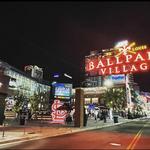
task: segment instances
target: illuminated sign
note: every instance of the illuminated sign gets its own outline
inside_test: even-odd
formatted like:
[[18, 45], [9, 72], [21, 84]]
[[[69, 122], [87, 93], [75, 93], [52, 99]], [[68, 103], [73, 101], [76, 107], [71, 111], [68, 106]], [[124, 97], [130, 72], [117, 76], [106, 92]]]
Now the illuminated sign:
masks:
[[68, 98], [69, 99], [71, 97], [72, 93], [72, 84], [57, 83], [55, 84], [54, 85], [54, 97], [56, 98], [65, 99], [63, 98], [67, 99]]
[[2, 87], [3, 83], [0, 82], [0, 87]]
[[104, 81], [105, 83], [106, 80], [110, 80], [112, 83], [113, 84], [115, 85], [120, 84], [124, 84], [125, 82], [125, 75], [123, 74], [119, 74], [117, 75], [113, 75], [105, 76]]
[[135, 47], [135, 42], [132, 43], [126, 46], [118, 47], [114, 49], [114, 52], [110, 52], [115, 54], [113, 55], [94, 55], [96, 56], [87, 57], [85, 60], [86, 65], [85, 69], [87, 74], [94, 75], [103, 75], [122, 74], [134, 73], [138, 72], [142, 72], [146, 71], [150, 69], [150, 49], [147, 49], [147, 46], [145, 45]]
[[65, 124], [65, 120], [67, 113], [67, 111], [65, 110], [58, 110], [58, 108], [64, 104], [62, 101], [58, 100], [54, 100], [54, 103], [52, 105], [52, 114], [51, 112], [52, 118], [52, 123], [56, 123]]
[[121, 41], [116, 44], [115, 48], [122, 47], [123, 46], [127, 46], [128, 45], [128, 41], [126, 39], [125, 41]]
[[91, 87], [89, 88], [90, 87], [82, 89], [84, 90], [84, 94], [98, 94], [105, 93], [107, 89], [106, 87]]

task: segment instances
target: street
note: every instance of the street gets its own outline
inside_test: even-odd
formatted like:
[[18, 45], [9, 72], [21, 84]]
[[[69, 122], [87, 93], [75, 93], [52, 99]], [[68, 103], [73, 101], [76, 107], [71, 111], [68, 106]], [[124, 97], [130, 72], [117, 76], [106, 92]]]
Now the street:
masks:
[[0, 149], [150, 149], [150, 143], [149, 145], [150, 137], [150, 121], [149, 119], [145, 119], [140, 121], [135, 121], [128, 123], [123, 124], [116, 126], [99, 129], [70, 134], [54, 137], [46, 138], [38, 140], [32, 140], [24, 142], [17, 142], [0, 146]]

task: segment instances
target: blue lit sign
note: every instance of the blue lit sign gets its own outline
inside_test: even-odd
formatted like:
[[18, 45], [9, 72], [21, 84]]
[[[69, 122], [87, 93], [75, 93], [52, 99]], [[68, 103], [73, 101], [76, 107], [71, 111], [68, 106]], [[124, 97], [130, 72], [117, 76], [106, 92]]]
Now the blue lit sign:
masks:
[[118, 75], [114, 75], [106, 76], [105, 79], [106, 81], [108, 79], [112, 81], [114, 85], [115, 84], [125, 84], [125, 75], [124, 74], [120, 74]]
[[121, 75], [111, 75], [112, 80], [114, 84], [124, 84], [125, 82], [125, 75], [123, 74], [119, 74]]
[[58, 74], [54, 74], [53, 77], [55, 78], [59, 78], [60, 75]]
[[57, 83], [54, 85], [54, 97], [57, 98], [68, 98], [66, 97], [70, 98], [72, 93], [71, 94], [72, 90], [72, 84]]

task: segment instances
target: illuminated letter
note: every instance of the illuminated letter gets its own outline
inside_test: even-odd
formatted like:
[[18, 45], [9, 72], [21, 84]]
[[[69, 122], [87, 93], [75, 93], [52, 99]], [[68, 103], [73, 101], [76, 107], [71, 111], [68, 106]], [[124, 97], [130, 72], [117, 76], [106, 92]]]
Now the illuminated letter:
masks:
[[118, 70], [118, 66], [115, 67], [115, 73], [117, 74], [121, 72], [119, 71]]
[[112, 74], [112, 68], [109, 68], [109, 74]]
[[140, 59], [142, 61], [146, 60], [140, 55], [142, 54], [138, 53], [138, 55], [136, 57], [135, 62], [139, 60], [137, 59]]
[[123, 73], [125, 73], [129, 71], [127, 70], [126, 69], [126, 65], [123, 65]]
[[124, 63], [119, 61], [119, 57], [116, 57], [116, 64], [121, 64]]
[[89, 70], [93, 70], [95, 67], [93, 62], [91, 61], [89, 64]]
[[[143, 70], [147, 70], [148, 68], [147, 63], [143, 63], [140, 65], [140, 69]], [[144, 65], [144, 66], [143, 67], [143, 65]]]
[[104, 75], [106, 71], [106, 68], [102, 69], [101, 70], [102, 74]]
[[105, 67], [101, 61], [102, 60], [100, 60], [96, 68], [99, 68], [99, 66], [104, 67]]
[[130, 69], [131, 72], [136, 71], [138, 70], [136, 68], [133, 64], [131, 67], [131, 71]]
[[146, 52], [148, 53], [148, 60], [150, 60], [150, 52]]
[[110, 58], [107, 58], [107, 66], [109, 66], [113, 65], [113, 62], [110, 62]]
[[132, 58], [132, 55], [126, 55], [126, 62], [128, 62], [130, 61], [128, 60]]

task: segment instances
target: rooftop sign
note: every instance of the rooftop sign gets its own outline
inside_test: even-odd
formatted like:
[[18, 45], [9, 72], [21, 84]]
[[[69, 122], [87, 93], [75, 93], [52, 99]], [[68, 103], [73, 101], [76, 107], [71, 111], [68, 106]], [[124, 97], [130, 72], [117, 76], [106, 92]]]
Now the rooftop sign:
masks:
[[93, 56], [87, 57], [86, 58], [86, 65], [85, 70], [87, 74], [98, 75], [105, 75], [120, 74], [124, 74], [140, 72], [148, 71], [150, 68], [150, 49], [148, 49], [146, 45], [136, 46], [135, 42], [127, 44], [127, 42], [123, 42], [125, 43], [120, 43], [118, 47], [118, 44], [110, 53], [110, 50], [108, 54], [106, 51], [104, 55], [98, 54]]

